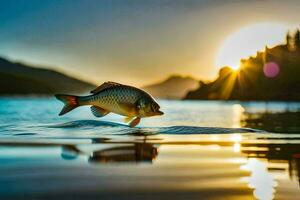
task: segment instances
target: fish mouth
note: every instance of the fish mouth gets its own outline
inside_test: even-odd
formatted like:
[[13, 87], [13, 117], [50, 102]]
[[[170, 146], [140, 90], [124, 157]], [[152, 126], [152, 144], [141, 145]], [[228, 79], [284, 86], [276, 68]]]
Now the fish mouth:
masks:
[[165, 113], [159, 110], [155, 112], [157, 116], [158, 115], [163, 115]]

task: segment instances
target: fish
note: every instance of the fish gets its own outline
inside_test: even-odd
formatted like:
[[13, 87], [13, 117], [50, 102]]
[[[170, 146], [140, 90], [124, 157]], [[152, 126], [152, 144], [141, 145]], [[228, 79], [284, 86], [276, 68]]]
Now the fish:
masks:
[[124, 122], [129, 123], [129, 127], [134, 127], [138, 125], [142, 118], [150, 117], [155, 116], [159, 116], [164, 114], [160, 109], [160, 107], [156, 100], [150, 94], [143, 90], [132, 86], [122, 84], [115, 82], [108, 81], [104, 83], [90, 92], [92, 94], [85, 96], [78, 96], [63, 94], [56, 94], [55, 97], [64, 103], [64, 106], [59, 114], [59, 116], [63, 115], [67, 113], [80, 106], [91, 106], [91, 110], [92, 114], [96, 117], [102, 117], [110, 113], [113, 113], [125, 116]]

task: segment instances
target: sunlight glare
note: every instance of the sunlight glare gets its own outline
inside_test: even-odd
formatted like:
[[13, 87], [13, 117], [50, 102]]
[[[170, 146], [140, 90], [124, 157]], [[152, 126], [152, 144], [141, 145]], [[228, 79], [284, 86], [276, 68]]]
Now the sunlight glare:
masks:
[[268, 172], [267, 165], [266, 163], [259, 160], [255, 158], [250, 158], [247, 164], [242, 166], [241, 165], [241, 169], [246, 170], [251, 172], [251, 176], [244, 179], [247, 181], [250, 188], [254, 189], [254, 195], [257, 199], [262, 200], [272, 200], [276, 191], [277, 183], [273, 176]]
[[[233, 108], [233, 126], [234, 128], [238, 128], [241, 127], [241, 120], [243, 113], [246, 110], [239, 104], [234, 104], [232, 108]], [[240, 136], [239, 134], [238, 136]]]
[[235, 143], [233, 146], [233, 151], [237, 153], [241, 151], [241, 147], [240, 143]]
[[242, 140], [242, 136], [239, 134], [232, 134], [234, 135], [230, 135], [232, 136], [230, 137], [232, 141], [236, 142], [237, 143], [241, 142]]
[[234, 33], [227, 38], [219, 50], [218, 54], [216, 58], [216, 65], [219, 69], [224, 66], [229, 66], [234, 70], [238, 70], [240, 66], [240, 61], [242, 58], [246, 58], [252, 55], [255, 55], [257, 51], [260, 51], [264, 49], [266, 45], [269, 46], [273, 46], [285, 42], [285, 36], [288, 30], [288, 26], [282, 24], [270, 23], [260, 23], [247, 26]]

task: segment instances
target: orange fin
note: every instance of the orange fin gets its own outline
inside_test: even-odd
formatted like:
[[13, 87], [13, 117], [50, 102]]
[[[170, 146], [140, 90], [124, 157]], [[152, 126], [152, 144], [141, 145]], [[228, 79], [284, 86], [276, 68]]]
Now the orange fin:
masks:
[[108, 114], [110, 112], [100, 107], [96, 106], [91, 106], [91, 110], [93, 115], [96, 117], [102, 117]]
[[140, 123], [141, 118], [140, 117], [136, 117], [133, 121], [131, 121], [129, 125], [131, 128], [134, 127]]
[[61, 101], [65, 104], [64, 106], [59, 114], [59, 116], [63, 115], [69, 112], [79, 106], [78, 99], [78, 97], [76, 96], [60, 94], [58, 94], [54, 96], [56, 97], [56, 98]]
[[111, 81], [107, 82], [106, 82], [99, 86], [95, 89], [90, 92], [93, 94], [95, 94], [100, 92], [105, 89], [115, 87], [123, 85], [115, 82], [109, 82]]

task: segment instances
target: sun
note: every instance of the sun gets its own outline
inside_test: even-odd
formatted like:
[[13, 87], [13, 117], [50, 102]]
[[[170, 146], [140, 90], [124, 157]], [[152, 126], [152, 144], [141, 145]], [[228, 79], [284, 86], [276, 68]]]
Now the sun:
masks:
[[216, 64], [217, 68], [224, 67], [222, 66], [227, 66], [231, 67], [235, 71], [239, 70], [240, 64], [240, 60], [256, 54], [256, 52], [264, 49], [266, 45], [269, 47], [285, 42], [285, 37], [289, 27], [286, 25], [274, 23], [259, 23], [253, 24], [242, 28], [228, 37], [224, 42], [221, 47], [216, 57]]

